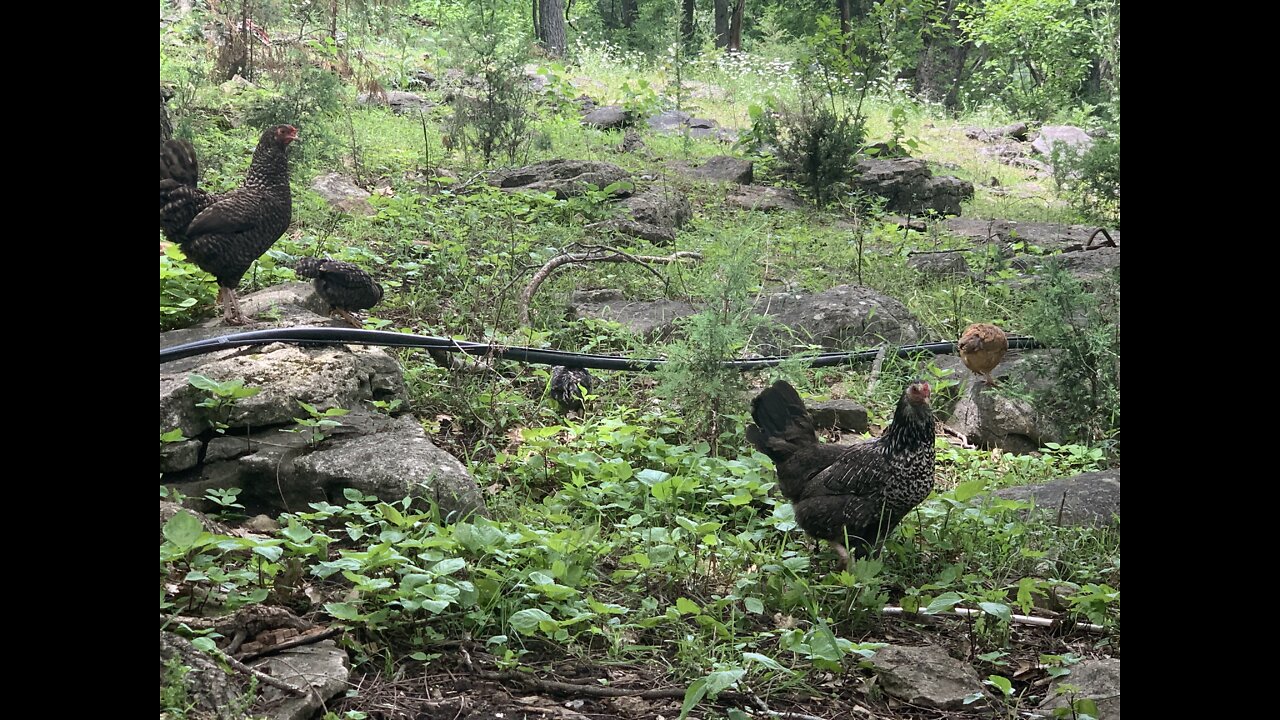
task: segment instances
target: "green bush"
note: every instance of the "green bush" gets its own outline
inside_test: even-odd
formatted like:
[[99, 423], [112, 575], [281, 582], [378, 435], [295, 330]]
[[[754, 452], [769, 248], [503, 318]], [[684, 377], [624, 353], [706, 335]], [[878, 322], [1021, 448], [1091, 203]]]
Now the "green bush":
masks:
[[805, 98], [794, 108], [783, 107], [777, 127], [776, 145], [779, 168], [783, 174], [799, 183], [820, 206], [828, 203], [853, 176], [858, 154], [866, 135], [864, 120], [860, 117], [830, 109], [822, 98], [810, 96]]

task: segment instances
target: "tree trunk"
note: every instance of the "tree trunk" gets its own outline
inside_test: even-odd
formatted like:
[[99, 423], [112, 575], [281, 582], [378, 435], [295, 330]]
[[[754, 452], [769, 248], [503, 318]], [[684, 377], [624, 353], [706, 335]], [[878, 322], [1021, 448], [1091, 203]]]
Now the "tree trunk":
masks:
[[728, 0], [714, 0], [714, 15], [716, 46], [720, 48], [724, 48], [728, 46], [729, 40], [729, 9]]
[[638, 0], [622, 0], [622, 26], [628, 29], [632, 29], [638, 16]]
[[540, 24], [538, 38], [550, 57], [558, 58], [563, 56], [566, 45], [566, 33], [563, 0], [539, 0], [539, 16]]
[[837, 3], [840, 15], [840, 24], [842, 39], [841, 49], [846, 55], [849, 51], [849, 38], [851, 31], [851, 13], [850, 0], [837, 0]]
[[540, 22], [539, 13], [539, 4], [540, 0], [531, 0], [532, 6], [532, 23], [534, 36], [540, 40], [542, 38], [543, 32]]
[[957, 11], [958, 0], [948, 0], [941, 16], [937, 22], [927, 26], [922, 35], [922, 47], [918, 59], [914, 84], [917, 92], [934, 100], [942, 100], [945, 106], [952, 110], [957, 105], [959, 88], [965, 79], [966, 61], [973, 45], [965, 41], [964, 34], [959, 25], [959, 19]]
[[693, 40], [694, 34], [694, 20], [695, 0], [682, 0], [682, 11], [680, 25], [680, 31], [682, 40], [687, 43]]
[[744, 15], [745, 0], [736, 0], [730, 19], [730, 25], [728, 47], [729, 52], [739, 52], [741, 48], [742, 31]]

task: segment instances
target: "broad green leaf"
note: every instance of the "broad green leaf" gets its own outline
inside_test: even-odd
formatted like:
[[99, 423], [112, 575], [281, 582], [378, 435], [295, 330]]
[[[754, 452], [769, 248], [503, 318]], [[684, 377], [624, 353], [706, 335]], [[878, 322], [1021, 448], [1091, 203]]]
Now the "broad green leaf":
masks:
[[743, 658], [744, 662], [755, 662], [761, 664], [770, 669], [785, 672], [791, 674], [793, 672], [786, 668], [770, 657], [757, 653], [751, 652], [743, 653]]
[[1007, 623], [1012, 621], [1011, 610], [1008, 606], [1002, 603], [988, 602], [980, 602], [979, 606], [983, 611], [1000, 619]]
[[707, 693], [707, 679], [700, 679], [691, 683], [687, 690], [682, 705], [679, 720], [685, 720], [692, 709], [704, 698]]
[[514, 629], [523, 634], [529, 634], [538, 629], [540, 623], [545, 622], [549, 622], [554, 623], [554, 619], [546, 612], [539, 608], [528, 608], [515, 613], [510, 617], [509, 622]]
[[733, 685], [746, 674], [746, 669], [734, 669], [729, 670], [714, 672], [707, 676], [706, 681], [706, 687], [707, 693], [713, 696]]
[[744, 605], [747, 611], [756, 614], [760, 614], [764, 612], [764, 604], [760, 599], [753, 597], [744, 598]]
[[335, 618], [342, 620], [353, 621], [359, 620], [364, 617], [355, 606], [349, 603], [340, 602], [328, 603], [324, 605], [325, 611]]
[[692, 601], [683, 597], [679, 597], [676, 602], [676, 608], [681, 614], [688, 615], [697, 615], [701, 613], [701, 609], [699, 605]]
[[947, 611], [957, 604], [963, 601], [961, 596], [954, 592], [947, 592], [935, 598], [924, 611], [924, 614], [936, 614]]
[[991, 685], [996, 687], [1007, 697], [1011, 695], [1013, 691], [1011, 681], [1003, 676], [995, 675], [990, 675], [986, 682]]
[[185, 509], [177, 513], [165, 523], [162, 533], [167, 540], [182, 549], [190, 548], [202, 534], [203, 528], [198, 520]]

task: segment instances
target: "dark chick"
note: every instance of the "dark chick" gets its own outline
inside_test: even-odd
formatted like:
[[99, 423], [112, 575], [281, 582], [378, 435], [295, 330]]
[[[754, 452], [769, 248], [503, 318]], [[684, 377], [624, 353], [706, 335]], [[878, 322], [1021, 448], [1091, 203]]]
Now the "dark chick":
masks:
[[929, 403], [931, 388], [925, 381], [910, 384], [899, 400], [892, 423], [880, 438], [850, 446], [819, 445], [811, 418], [793, 388], [781, 380], [755, 398], [752, 412], [756, 425], [748, 428], [747, 437], [756, 447], [775, 461], [782, 493], [792, 502], [797, 523], [811, 536], [829, 541], [840, 557], [842, 565], [848, 566], [851, 548], [855, 557], [863, 556], [880, 544], [906, 515], [928, 496], [934, 486], [934, 416]]
[[350, 262], [304, 257], [295, 262], [294, 271], [301, 277], [312, 278], [318, 295], [330, 305], [330, 313], [338, 313], [354, 327], [362, 327], [354, 316], [352, 312], [371, 308], [381, 301], [384, 289], [365, 271]]
[[263, 132], [244, 181], [238, 189], [221, 195], [211, 195], [198, 187], [199, 167], [192, 145], [185, 140], [175, 139], [162, 143], [160, 149], [160, 226], [167, 238], [180, 246], [187, 258], [217, 279], [225, 319], [228, 324], [244, 324], [246, 320], [238, 305], [235, 289], [252, 263], [276, 242], [290, 225], [292, 207], [287, 154], [288, 145], [297, 139], [297, 130], [291, 125], [276, 125]]
[[594, 383], [594, 377], [584, 368], [570, 368], [563, 366], [554, 366], [551, 371], [550, 388], [550, 394], [564, 409], [581, 411], [584, 407], [583, 387], [588, 393], [592, 390]]

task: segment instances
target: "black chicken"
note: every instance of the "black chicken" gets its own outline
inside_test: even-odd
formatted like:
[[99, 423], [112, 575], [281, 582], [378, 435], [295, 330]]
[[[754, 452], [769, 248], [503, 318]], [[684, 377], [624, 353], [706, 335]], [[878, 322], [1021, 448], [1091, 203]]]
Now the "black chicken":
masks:
[[362, 327], [351, 311], [368, 309], [379, 303], [383, 296], [383, 288], [365, 271], [352, 263], [304, 256], [295, 263], [294, 270], [300, 277], [313, 278], [313, 283], [319, 296], [330, 305], [330, 313], [336, 312], [354, 327]]
[[563, 366], [556, 366], [552, 368], [550, 382], [550, 395], [563, 407], [569, 410], [581, 411], [584, 407], [584, 399], [583, 389], [590, 393], [594, 384], [594, 377], [584, 368], [570, 368]]
[[276, 242], [289, 226], [292, 206], [287, 156], [288, 145], [297, 139], [297, 130], [291, 125], [277, 125], [263, 131], [244, 182], [237, 190], [221, 195], [212, 195], [198, 188], [199, 169], [193, 146], [185, 140], [171, 140], [162, 144], [160, 150], [160, 226], [166, 237], [180, 245], [189, 260], [215, 276], [219, 285], [219, 298], [228, 324], [243, 324], [247, 321], [240, 309], [234, 290], [252, 263]]
[[850, 557], [847, 548], [853, 548], [855, 558], [863, 556], [879, 544], [911, 510], [926, 498], [934, 486], [934, 416], [929, 403], [930, 387], [927, 382], [914, 382], [904, 391], [895, 411], [893, 422], [880, 438], [850, 446], [819, 444], [812, 420], [798, 394], [787, 382], [779, 381], [752, 400], [752, 415], [756, 424], [747, 428], [747, 439], [775, 462], [782, 494], [792, 502], [797, 523], [810, 535], [830, 542], [847, 568]]

